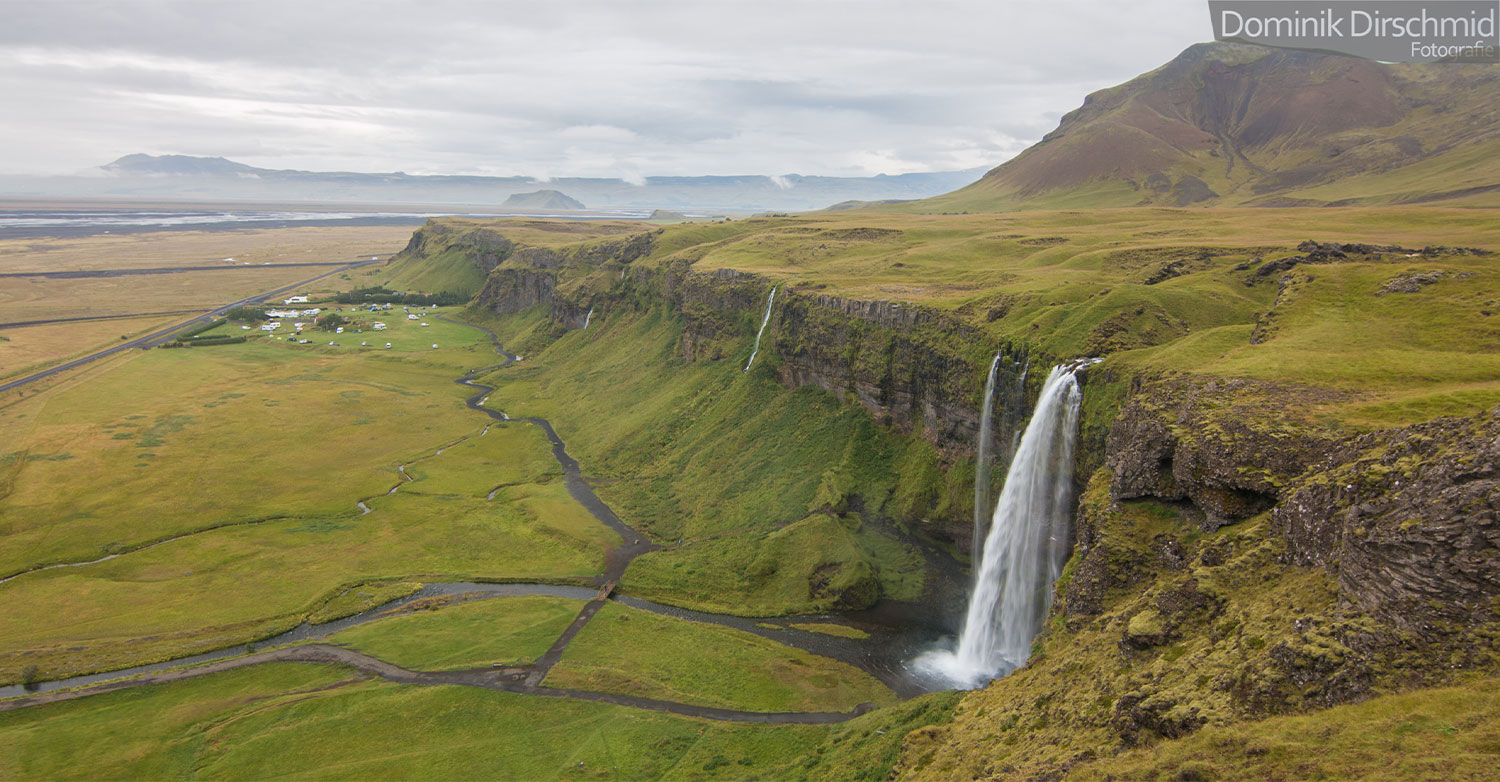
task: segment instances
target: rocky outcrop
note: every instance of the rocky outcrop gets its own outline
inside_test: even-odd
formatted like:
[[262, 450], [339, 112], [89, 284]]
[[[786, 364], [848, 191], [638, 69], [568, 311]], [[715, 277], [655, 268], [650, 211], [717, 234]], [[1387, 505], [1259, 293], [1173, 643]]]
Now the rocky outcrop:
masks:
[[540, 303], [551, 303], [557, 284], [556, 276], [548, 272], [527, 268], [508, 268], [491, 272], [475, 300], [499, 314], [508, 314], [518, 312]]
[[406, 257], [426, 258], [451, 250], [461, 250], [481, 272], [487, 274], [509, 258], [516, 246], [499, 231], [490, 228], [459, 226], [435, 219], [429, 219], [410, 239], [406, 248], [394, 260], [400, 260]]
[[1444, 419], [1405, 428], [1364, 435], [1347, 443], [1314, 466], [1272, 513], [1273, 524], [1289, 540], [1290, 558], [1297, 563], [1321, 566], [1336, 574], [1342, 596], [1361, 610], [1407, 631], [1428, 635], [1500, 619], [1500, 410], [1499, 406], [1477, 417]]
[[1239, 379], [1221, 380], [1177, 378], [1140, 387], [1118, 415], [1107, 440], [1107, 465], [1112, 472], [1111, 495], [1116, 500], [1152, 497], [1169, 501], [1187, 500], [1203, 512], [1202, 529], [1211, 531], [1270, 509], [1279, 499], [1281, 488], [1334, 447], [1340, 435], [1288, 411], [1310, 409], [1310, 403], [1328, 398], [1330, 392]]

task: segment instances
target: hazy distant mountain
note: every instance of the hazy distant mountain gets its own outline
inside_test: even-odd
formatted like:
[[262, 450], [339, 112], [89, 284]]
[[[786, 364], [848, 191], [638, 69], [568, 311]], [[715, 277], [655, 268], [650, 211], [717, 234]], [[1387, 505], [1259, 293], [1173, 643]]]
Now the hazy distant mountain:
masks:
[[545, 189], [529, 193], [512, 194], [503, 202], [502, 207], [520, 209], [553, 210], [581, 210], [586, 209], [584, 204], [556, 190]]
[[984, 169], [875, 177], [749, 176], [650, 177], [639, 183], [607, 178], [564, 178], [540, 180], [529, 177], [435, 176], [394, 173], [319, 172], [257, 168], [218, 157], [131, 154], [96, 169], [81, 177], [0, 177], [0, 194], [13, 196], [285, 201], [390, 202], [502, 206], [510, 196], [545, 188], [563, 192], [594, 209], [618, 208], [756, 211], [771, 210], [798, 211], [822, 208], [846, 200], [920, 199], [948, 192], [977, 180]]
[[918, 210], [975, 211], [1025, 206], [1062, 207], [1157, 205], [1317, 205], [1394, 203], [1471, 197], [1500, 190], [1500, 74], [1490, 65], [1389, 65], [1352, 57], [1222, 43], [1193, 45], [1166, 65], [1123, 84], [1091, 94], [1044, 139], [959, 192], [923, 203]]
[[137, 175], [146, 176], [252, 174], [258, 169], [219, 157], [198, 157], [178, 155], [155, 156], [138, 153], [124, 156], [100, 168], [104, 171], [122, 177]]

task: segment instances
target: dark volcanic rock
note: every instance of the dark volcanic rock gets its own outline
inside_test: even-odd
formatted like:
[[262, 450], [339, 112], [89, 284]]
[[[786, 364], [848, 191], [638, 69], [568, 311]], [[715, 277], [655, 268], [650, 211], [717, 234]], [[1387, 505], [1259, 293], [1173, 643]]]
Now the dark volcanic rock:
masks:
[[1151, 497], [1169, 501], [1187, 499], [1204, 512], [1203, 528], [1209, 531], [1267, 510], [1276, 502], [1280, 486], [1297, 476], [1334, 445], [1334, 436], [1306, 423], [1289, 421], [1284, 411], [1296, 397], [1305, 397], [1315, 392], [1239, 379], [1226, 381], [1177, 379], [1159, 382], [1136, 396], [1122, 409], [1111, 430], [1107, 446], [1107, 465], [1114, 475], [1110, 494], [1115, 500]]
[[1342, 594], [1360, 609], [1411, 632], [1425, 633], [1500, 618], [1500, 407], [1474, 418], [1444, 419], [1406, 428], [1360, 436], [1316, 465], [1272, 515], [1275, 526], [1288, 538], [1295, 562], [1324, 566], [1337, 575]]

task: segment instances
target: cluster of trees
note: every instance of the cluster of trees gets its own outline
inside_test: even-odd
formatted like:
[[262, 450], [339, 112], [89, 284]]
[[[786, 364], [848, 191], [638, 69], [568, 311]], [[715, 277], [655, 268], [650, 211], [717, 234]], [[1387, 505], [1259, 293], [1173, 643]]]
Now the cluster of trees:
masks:
[[334, 299], [341, 304], [382, 304], [386, 303], [405, 305], [438, 306], [453, 306], [467, 303], [467, 298], [461, 294], [448, 291], [435, 294], [400, 292], [378, 287], [360, 288], [338, 294]]
[[167, 348], [195, 347], [243, 343], [247, 341], [246, 337], [237, 335], [224, 334], [212, 335], [194, 336], [165, 343], [160, 347]]
[[328, 331], [334, 331], [339, 327], [353, 324], [352, 320], [340, 314], [334, 313], [329, 313], [319, 316], [314, 322], [315, 328]]

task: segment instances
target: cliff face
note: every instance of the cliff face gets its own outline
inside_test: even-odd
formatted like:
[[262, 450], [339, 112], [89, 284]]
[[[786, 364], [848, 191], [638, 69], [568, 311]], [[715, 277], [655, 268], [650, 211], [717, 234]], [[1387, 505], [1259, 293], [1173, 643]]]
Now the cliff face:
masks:
[[[1454, 671], [1500, 665], [1494, 650], [1500, 594], [1499, 408], [1475, 419], [1454, 419], [1356, 436], [1312, 415], [1322, 405], [1347, 401], [1343, 391], [1232, 378], [1132, 375], [1089, 369], [1076, 473], [1085, 485], [1077, 516], [1074, 554], [1057, 586], [1055, 611], [1028, 667], [965, 698], [952, 724], [909, 736], [899, 770], [912, 776], [1025, 778], [1055, 774], [1096, 754], [1186, 735], [1202, 727], [1360, 700], [1395, 688], [1447, 681]], [[789, 387], [816, 386], [862, 406], [887, 428], [931, 443], [949, 483], [969, 490], [985, 372], [997, 346], [955, 315], [907, 304], [833, 296], [810, 284], [779, 287], [755, 365]], [[518, 250], [491, 273], [477, 302], [504, 314], [546, 304], [556, 330], [578, 328], [590, 307], [600, 316], [615, 307], [666, 307], [683, 324], [677, 355], [688, 362], [743, 360], [764, 314], [771, 280], [729, 269], [697, 272], [690, 261], [654, 258], [649, 237], [524, 255]], [[1029, 384], [1002, 381], [993, 422], [999, 461], [1029, 416], [1036, 387], [1053, 360], [1024, 346], [1003, 346], [1002, 364], [1012, 381], [1030, 364]], [[954, 506], [935, 522], [964, 550], [972, 507]]]
[[1451, 682], [1456, 674], [1500, 668], [1500, 490], [1500, 409], [1356, 436], [1331, 428], [1305, 414], [1336, 392], [1234, 379], [1169, 377], [1136, 380], [1109, 433], [1104, 461], [1078, 505], [1074, 555], [1059, 582], [1054, 615], [1025, 668], [964, 699], [952, 723], [908, 736], [897, 776], [924, 778], [1048, 779], [1122, 749], [1185, 736], [1204, 727], [1361, 701], [1379, 694]]
[[1500, 406], [1472, 419], [1443, 419], [1420, 425], [1365, 435], [1341, 445], [1296, 482], [1272, 514], [1272, 523], [1289, 542], [1290, 559], [1302, 564], [1320, 566], [1332, 573], [1349, 604], [1403, 630], [1431, 638], [1500, 619], [1500, 410]]

